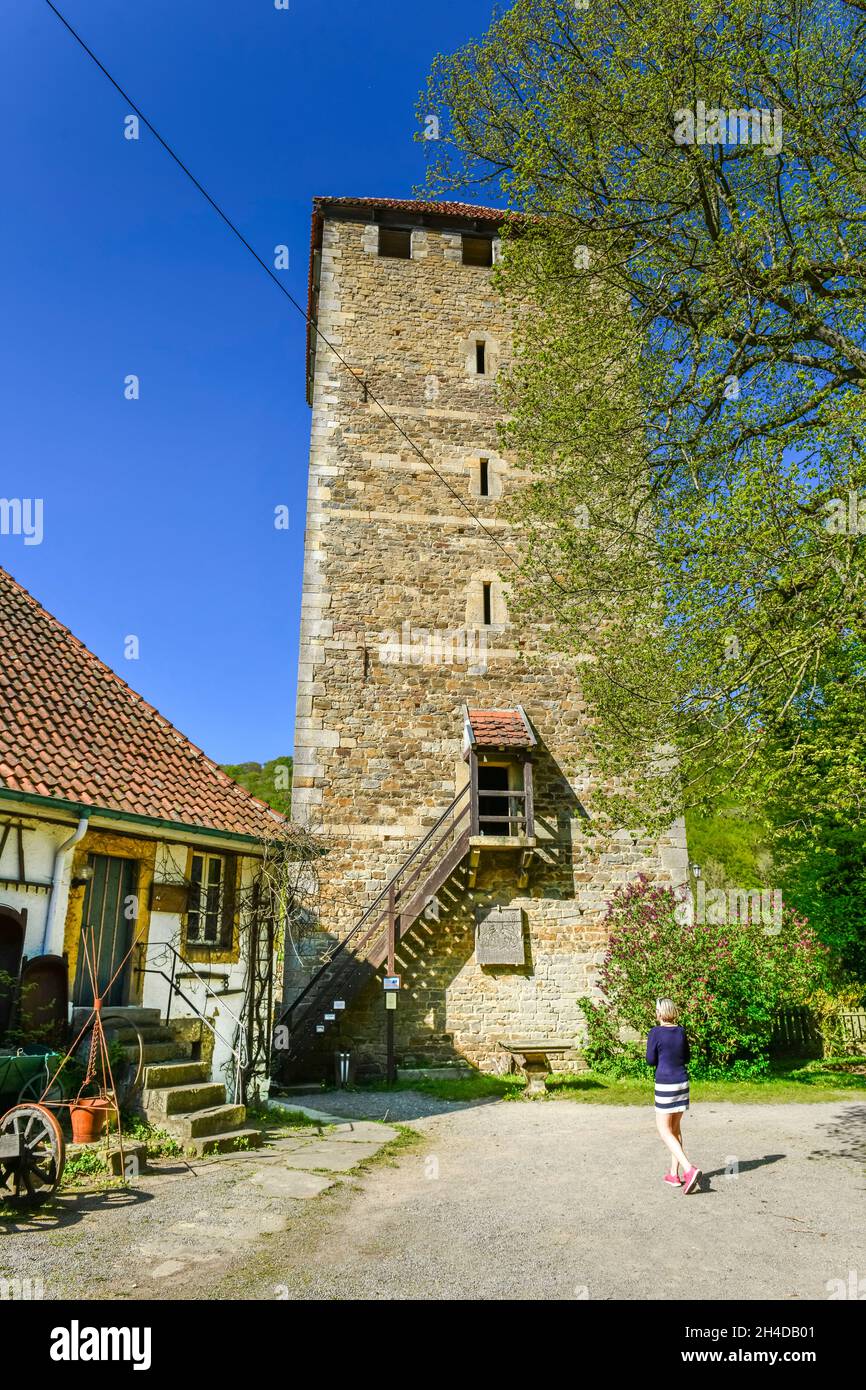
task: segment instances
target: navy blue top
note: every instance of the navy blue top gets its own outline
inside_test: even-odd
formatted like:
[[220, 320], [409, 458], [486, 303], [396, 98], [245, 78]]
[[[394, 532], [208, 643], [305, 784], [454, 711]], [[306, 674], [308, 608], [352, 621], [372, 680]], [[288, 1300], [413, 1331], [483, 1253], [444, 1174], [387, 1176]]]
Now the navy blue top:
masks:
[[690, 1050], [685, 1031], [680, 1025], [672, 1026], [654, 1026], [650, 1031], [647, 1042], [646, 1059], [647, 1063], [656, 1068], [656, 1081], [660, 1083], [673, 1083], [687, 1080], [686, 1064], [690, 1058]]

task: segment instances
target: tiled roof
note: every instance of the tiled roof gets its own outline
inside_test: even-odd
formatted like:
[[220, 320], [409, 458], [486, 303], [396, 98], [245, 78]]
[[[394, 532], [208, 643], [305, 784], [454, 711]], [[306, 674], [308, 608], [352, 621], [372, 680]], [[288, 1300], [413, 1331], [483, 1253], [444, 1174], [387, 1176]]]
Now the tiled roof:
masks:
[[0, 785], [11, 790], [184, 825], [253, 836], [270, 834], [286, 819], [236, 783], [87, 648], [4, 571], [0, 569]]
[[479, 220], [488, 222], [495, 226], [520, 216], [507, 210], [454, 202], [440, 202], [408, 199], [332, 196], [314, 196], [311, 229], [311, 244], [308, 277], [307, 332], [306, 358], [308, 378], [308, 400], [310, 394], [309, 381], [312, 341], [315, 285], [314, 280], [315, 251], [321, 246], [323, 219], [329, 209], [358, 209], [370, 214], [379, 208], [395, 212], [405, 212], [419, 217], [438, 216], [460, 222]]
[[500, 223], [512, 215], [506, 210], [455, 202], [441, 202], [425, 200], [366, 197], [318, 196], [313, 199], [314, 208], [359, 206], [371, 208], [380, 207], [417, 214], [427, 214], [460, 219], [483, 219]]
[[528, 748], [535, 745], [536, 740], [521, 708], [501, 710], [487, 710], [469, 709], [467, 713], [473, 742], [476, 746], [484, 748]]

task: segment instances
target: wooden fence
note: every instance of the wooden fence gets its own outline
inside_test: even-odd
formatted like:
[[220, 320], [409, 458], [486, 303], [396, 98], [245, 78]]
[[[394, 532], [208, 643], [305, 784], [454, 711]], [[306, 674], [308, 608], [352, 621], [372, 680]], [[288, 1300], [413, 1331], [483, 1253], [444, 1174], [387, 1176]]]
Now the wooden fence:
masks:
[[805, 1056], [866, 1051], [866, 1011], [847, 1012], [836, 1015], [835, 1026], [831, 1031], [822, 1032], [815, 1015], [806, 1006], [782, 1010], [777, 1016], [771, 1040], [771, 1048], [774, 1053]]

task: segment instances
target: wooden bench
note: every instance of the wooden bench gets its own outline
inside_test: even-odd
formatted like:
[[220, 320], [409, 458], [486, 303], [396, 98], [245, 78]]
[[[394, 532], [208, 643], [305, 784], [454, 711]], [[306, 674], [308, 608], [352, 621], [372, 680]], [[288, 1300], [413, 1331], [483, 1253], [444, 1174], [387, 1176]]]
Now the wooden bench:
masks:
[[550, 1053], [574, 1051], [576, 1045], [575, 1041], [547, 1040], [533, 1040], [499, 1041], [499, 1047], [510, 1054], [526, 1078], [526, 1095], [545, 1094], [547, 1077], [553, 1072], [548, 1059]]

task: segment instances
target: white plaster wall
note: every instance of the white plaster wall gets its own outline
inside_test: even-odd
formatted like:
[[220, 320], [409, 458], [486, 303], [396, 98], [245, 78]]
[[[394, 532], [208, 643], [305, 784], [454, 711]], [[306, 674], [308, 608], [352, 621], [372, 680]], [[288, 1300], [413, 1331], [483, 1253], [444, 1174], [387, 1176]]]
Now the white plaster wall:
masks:
[[[28, 880], [46, 884], [51, 882], [56, 850], [74, 831], [76, 825], [49, 825], [24, 818], [24, 842], [25, 871]], [[24, 954], [28, 956], [42, 954], [44, 934], [49, 902], [49, 892], [13, 888], [0, 884], [0, 906], [8, 907], [17, 912], [27, 911], [27, 921]], [[18, 877], [17, 835], [12, 827], [0, 863], [0, 877]], [[68, 896], [70, 864], [67, 866], [61, 889], [60, 918], [65, 921]], [[59, 943], [54, 943], [48, 948], [62, 952], [62, 937]]]
[[[193, 979], [179, 982], [191, 1001], [190, 1005], [175, 996], [170, 1003], [172, 1017], [195, 1017], [197, 1008], [206, 1015], [216, 1032], [213, 1066], [213, 1079], [222, 1080], [236, 1041], [237, 1024], [232, 1016], [240, 1014], [246, 982], [246, 965], [243, 960], [232, 964], [194, 963], [194, 968], [204, 971], [210, 970], [227, 977], [228, 987], [224, 996], [218, 988], [218, 980], [208, 981], [217, 991], [216, 999]], [[28, 880], [50, 885], [56, 850], [75, 831], [74, 823], [56, 825], [24, 820], [25, 867]], [[41, 955], [50, 893], [0, 886], [0, 904], [18, 912], [27, 911], [24, 955]], [[182, 951], [183, 932], [180, 913], [153, 911], [150, 916], [146, 964], [171, 974], [172, 958], [170, 951], [159, 951], [167, 943]], [[182, 881], [186, 871], [187, 845], [175, 842], [159, 842], [156, 853], [156, 877], [158, 881]], [[171, 990], [168, 981], [148, 972], [144, 978], [142, 1006], [159, 1010], [161, 1019], [167, 1015]], [[66, 918], [72, 860], [70, 851], [61, 885], [58, 916], [60, 939], [49, 945], [49, 950], [63, 951], [62, 933]], [[0, 876], [18, 877], [17, 842], [13, 828], [0, 861]], [[241, 891], [250, 886], [253, 867], [249, 860], [242, 860]]]
[[[224, 995], [220, 987], [221, 981], [211, 978], [207, 982], [216, 992], [216, 999], [198, 980], [186, 978], [178, 981], [189, 1002], [172, 993], [168, 981], [155, 974], [145, 975], [143, 1006], [159, 1009], [161, 1018], [165, 1019], [171, 999], [170, 1017], [189, 1018], [204, 1015], [213, 1027], [215, 1038], [212, 1072], [214, 1081], [225, 1080], [225, 1069], [230, 1065], [238, 1027], [235, 1016], [240, 1016], [246, 982], [246, 965], [243, 960], [231, 964], [216, 962], [212, 963], [192, 961], [192, 968], [202, 973], [210, 972], [228, 979]], [[172, 952], [159, 950], [161, 945], [170, 944], [183, 951], [182, 919], [179, 913], [151, 912], [147, 959], [148, 966], [156, 966], [170, 976], [172, 968]], [[158, 881], [182, 881], [186, 868], [187, 854], [186, 845], [159, 843], [156, 855], [156, 877]], [[250, 886], [252, 869], [248, 861], [242, 861], [241, 892]], [[180, 975], [188, 973], [189, 968], [178, 961], [177, 970]]]

